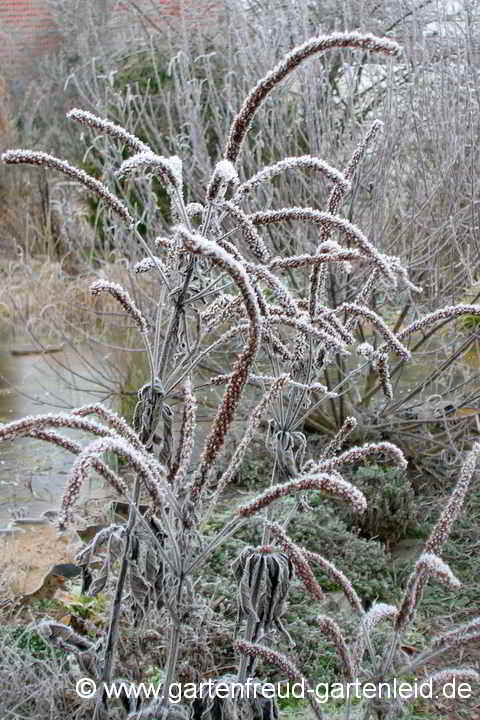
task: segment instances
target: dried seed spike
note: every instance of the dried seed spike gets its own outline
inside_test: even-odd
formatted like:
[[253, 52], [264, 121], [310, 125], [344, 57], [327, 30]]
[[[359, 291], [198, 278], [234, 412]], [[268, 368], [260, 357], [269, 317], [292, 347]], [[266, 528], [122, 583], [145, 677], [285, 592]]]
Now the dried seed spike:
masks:
[[296, 681], [304, 679], [300, 671], [283, 655], [260, 645], [255, 645], [244, 640], [237, 640], [235, 643], [235, 648], [237, 651], [250, 657], [260, 657], [270, 663], [282, 670], [288, 678]]
[[242, 254], [233, 243], [226, 239], [222, 236], [216, 236], [215, 241], [219, 246], [225, 250], [235, 259], [242, 264], [244, 263], [244, 258]]
[[127, 292], [121, 285], [109, 281], [99, 280], [92, 284], [89, 288], [93, 296], [101, 292], [107, 292], [121, 304], [127, 314], [131, 316], [142, 334], [148, 335], [149, 331], [148, 323]]
[[[442, 636], [434, 638], [430, 647], [414, 658], [405, 669], [410, 670], [428, 662], [432, 656], [438, 656], [454, 648], [463, 648], [466, 644], [475, 643], [480, 639], [480, 617], [476, 617], [471, 623], [461, 626]], [[467, 632], [470, 625], [471, 631]]]
[[163, 261], [159, 257], [152, 255], [152, 257], [146, 257], [139, 261], [135, 263], [133, 267], [133, 271], [137, 274], [141, 274], [149, 271], [156, 268], [160, 268], [164, 276], [167, 272], [167, 269]]
[[200, 494], [205, 484], [214, 460], [222, 447], [231, 424], [256, 355], [261, 336], [262, 324], [258, 302], [258, 295], [255, 291], [243, 265], [215, 243], [209, 241], [198, 234], [191, 233], [183, 226], [179, 226], [177, 231], [180, 239], [188, 251], [209, 258], [217, 265], [230, 275], [240, 290], [246, 310], [250, 320], [248, 340], [242, 353], [234, 364], [232, 375], [204, 446], [200, 460], [200, 465], [193, 479], [191, 490], [191, 498], [194, 502]]
[[408, 624], [411, 620], [417, 604], [419, 595], [418, 592], [418, 585], [422, 577], [424, 570], [416, 564], [414, 570], [408, 579], [398, 614], [395, 620], [394, 628], [397, 633], [403, 632]]
[[317, 617], [317, 623], [320, 629], [331, 641], [334, 644], [340, 658], [341, 658], [346, 678], [348, 682], [354, 682], [354, 669], [349, 651], [344, 637], [338, 624], [331, 618], [322, 615]]
[[329, 474], [316, 472], [302, 476], [299, 479], [270, 487], [254, 500], [247, 504], [237, 509], [237, 514], [244, 517], [249, 517], [278, 499], [294, 493], [309, 490], [318, 490], [350, 503], [355, 511], [361, 513], [366, 509], [366, 500], [362, 492], [335, 473]]
[[476, 465], [477, 459], [480, 453], [480, 443], [474, 443], [471, 452], [467, 455], [466, 459], [461, 468], [458, 481], [451, 495], [436, 524], [432, 530], [425, 546], [424, 552], [439, 554], [443, 547], [449, 536], [453, 525], [462, 510], [465, 499]]
[[440, 687], [444, 686], [449, 682], [456, 681], [457, 686], [459, 682], [465, 682], [469, 683], [476, 682], [480, 682], [480, 674], [475, 670], [471, 668], [446, 668], [428, 676], [425, 680], [426, 683], [432, 683], [433, 686]]
[[341, 448], [347, 438], [357, 426], [357, 420], [353, 417], [347, 417], [340, 429], [332, 439], [321, 452], [321, 458], [327, 458]]
[[420, 567], [424, 567], [428, 575], [434, 577], [441, 582], [451, 588], [456, 589], [462, 586], [458, 578], [453, 573], [449, 566], [437, 555], [433, 553], [423, 553], [416, 564]]
[[375, 354], [372, 364], [373, 369], [377, 372], [382, 389], [386, 398], [390, 400], [393, 398], [393, 388], [391, 382], [390, 370], [388, 364], [388, 354], [377, 351]]
[[269, 261], [270, 255], [262, 239], [247, 214], [232, 201], [223, 201], [220, 207], [228, 212], [239, 225], [245, 241], [253, 255], [261, 262], [265, 263]]
[[345, 192], [350, 188], [350, 184], [343, 174], [321, 159], [310, 155], [298, 156], [288, 157], [272, 165], [265, 167], [248, 180], [240, 185], [237, 190], [234, 199], [238, 199], [252, 190], [255, 186], [265, 182], [282, 173], [296, 168], [314, 170], [321, 172], [332, 182], [342, 188]]
[[364, 616], [361, 623], [364, 629], [369, 632], [381, 621], [386, 618], [396, 616], [397, 612], [397, 607], [383, 603], [375, 603]]
[[402, 280], [404, 285], [409, 289], [414, 292], [419, 293], [423, 293], [423, 288], [415, 285], [409, 280], [406, 269], [402, 265], [399, 258], [393, 256], [389, 256], [390, 264], [391, 262], [392, 269]]
[[82, 450], [82, 446], [78, 443], [53, 431], [37, 429], [39, 430], [31, 430], [28, 435], [44, 441], [53, 443], [74, 454], [80, 454]]
[[102, 132], [122, 142], [136, 152], [151, 151], [149, 147], [138, 138], [133, 135], [120, 126], [113, 123], [107, 119], [103, 119], [87, 111], [74, 108], [66, 114], [66, 118], [75, 120], [88, 127]]
[[193, 253], [209, 258], [217, 265], [230, 275], [241, 292], [243, 297], [244, 303], [252, 323], [257, 326], [260, 320], [257, 300], [247, 273], [241, 263], [220, 247], [217, 243], [209, 241], [199, 234], [190, 232], [185, 226], [179, 225], [176, 229], [179, 238], [183, 243], [186, 249]]
[[463, 644], [480, 635], [480, 616], [468, 622], [457, 627], [443, 635], [435, 637], [432, 641], [431, 646], [432, 649], [443, 649], [461, 646]]
[[[80, 444], [52, 431], [44, 430], [32, 430], [28, 435], [44, 441], [53, 443], [78, 456], [83, 450], [83, 448]], [[128, 495], [128, 487], [124, 480], [114, 472], [100, 459], [96, 459], [93, 463], [94, 468], [106, 481], [106, 482], [120, 494], [126, 496]]]
[[472, 448], [461, 468], [459, 478], [453, 491], [437, 522], [432, 530], [424, 548], [424, 552], [414, 569], [408, 580], [397, 621], [397, 629], [403, 629], [410, 619], [419, 601], [423, 589], [428, 579], [428, 567], [424, 562], [419, 562], [424, 557], [432, 554], [436, 558], [442, 550], [449, 536], [454, 523], [462, 510], [465, 499], [475, 468], [478, 455], [480, 451], [480, 443], [474, 443]]
[[303, 583], [308, 592], [321, 603], [325, 598], [324, 594], [310, 567], [302, 549], [289, 539], [279, 524], [270, 522], [265, 523], [270, 530], [279, 545], [287, 556], [295, 569], [296, 573]]
[[285, 374], [278, 378], [274, 378], [271, 386], [265, 394], [260, 402], [250, 415], [249, 421], [243, 437], [236, 449], [228, 466], [218, 482], [215, 492], [215, 496], [212, 501], [213, 505], [240, 467], [246, 452], [263, 418], [266, 411], [272, 403], [276, 401], [289, 380], [289, 376]]
[[89, 190], [93, 192], [99, 197], [131, 227], [134, 225], [134, 220], [130, 215], [127, 209], [120, 200], [109, 191], [104, 184], [89, 175], [82, 170], [70, 165], [69, 163], [43, 152], [17, 149], [19, 150], [8, 150], [2, 154], [1, 159], [8, 164], [29, 164], [47, 167], [61, 172], [80, 183]]
[[176, 465], [176, 469], [172, 483], [177, 488], [181, 487], [185, 480], [192, 456], [196, 424], [196, 412], [197, 406], [196, 399], [193, 393], [190, 379], [187, 379], [184, 386], [184, 407], [182, 423], [179, 441], [178, 455]]
[[355, 172], [366, 151], [382, 128], [384, 124], [383, 122], [377, 119], [372, 124], [370, 128], [361, 142], [354, 152], [344, 172], [347, 179], [350, 180], [354, 177]]
[[242, 654], [252, 658], [260, 658], [278, 668], [291, 680], [302, 683], [305, 687], [307, 697], [318, 720], [323, 720], [323, 714], [319, 702], [315, 698], [315, 694], [307, 680], [296, 666], [284, 655], [261, 645], [253, 644], [244, 640], [237, 640], [235, 643], [235, 649]]
[[393, 287], [396, 287], [396, 277], [387, 258], [377, 251], [359, 228], [343, 218], [311, 208], [295, 207], [253, 213], [249, 216], [254, 225], [263, 225], [280, 222], [291, 221], [304, 221], [317, 224], [329, 231], [338, 230], [343, 233], [351, 244], [359, 247], [368, 258], [383, 274]]
[[286, 286], [272, 273], [266, 267], [255, 265], [252, 263], [245, 263], [246, 270], [257, 279], [262, 281], [272, 290], [274, 297], [282, 307], [283, 311], [290, 315], [294, 316], [299, 315], [299, 311], [296, 302]]
[[316, 553], [303, 549], [303, 552], [306, 558], [311, 562], [317, 563], [334, 581], [340, 585], [345, 595], [349, 601], [354, 611], [363, 617], [364, 611], [360, 598], [354, 589], [349, 579], [332, 563]]
[[[364, 156], [366, 151], [374, 140], [383, 125], [382, 121], [375, 120], [367, 133], [354, 152], [344, 171], [344, 175], [348, 182], [352, 180], [359, 165]], [[339, 186], [335, 186], [331, 191], [327, 207], [330, 213], [335, 214], [338, 210], [341, 201], [345, 195], [343, 188]]]
[[385, 339], [386, 341], [382, 347], [386, 346], [393, 352], [399, 355], [403, 360], [411, 360], [411, 353], [398, 339], [378, 314], [364, 306], [360, 306], [353, 303], [345, 303], [338, 307], [337, 312], [344, 312], [364, 318], [371, 322], [374, 326]]
[[242, 301], [241, 295], [232, 295], [220, 294], [211, 304], [207, 306], [200, 316], [203, 328], [202, 328], [205, 333], [209, 332], [226, 320], [232, 322], [245, 320], [245, 310]]
[[345, 262], [355, 260], [360, 260], [365, 259], [365, 255], [354, 249], [340, 248], [338, 250], [330, 253], [322, 253], [318, 255], [312, 255], [306, 254], [284, 258], [274, 258], [269, 264], [269, 269], [293, 269], [301, 267], [307, 267], [325, 265], [332, 262]]
[[180, 158], [176, 156], [168, 158], [157, 155], [151, 151], [144, 151], [134, 155], [123, 162], [115, 175], [119, 178], [127, 177], [138, 172], [143, 172], [150, 170], [156, 174], [164, 181], [181, 192], [182, 188], [182, 164]]
[[225, 159], [235, 163], [241, 148], [244, 138], [254, 116], [260, 105], [270, 92], [277, 85], [302, 62], [313, 55], [335, 48], [350, 48], [379, 53], [392, 56], [400, 54], [400, 46], [395, 42], [369, 34], [361, 34], [357, 32], [350, 33], [333, 33], [328, 36], [318, 36], [295, 48], [284, 57], [265, 77], [261, 79], [248, 95], [233, 122], [224, 154]]
[[357, 345], [355, 349], [357, 354], [366, 358], [371, 361], [373, 358], [376, 352], [374, 348], [369, 342], [364, 342]]
[[427, 581], [432, 576], [450, 588], [457, 589], [462, 585], [453, 573], [448, 565], [436, 554], [429, 552], [424, 552], [416, 562], [415, 567], [408, 580], [398, 614], [395, 623], [395, 630], [400, 633], [405, 629], [407, 625], [412, 619], [420, 598], [421, 592]]
[[263, 323], [262, 330], [262, 338], [269, 343], [274, 353], [284, 362], [290, 364], [293, 360], [293, 355], [285, 344], [277, 334], [273, 331], [269, 322], [269, 318], [266, 318]]
[[390, 456], [396, 466], [403, 470], [407, 468], [407, 462], [402, 452], [398, 447], [387, 441], [376, 443], [369, 443], [359, 447], [353, 447], [336, 457], [320, 461], [315, 467], [315, 472], [322, 472], [329, 471], [344, 464], [357, 464], [370, 457], [383, 453]]
[[[376, 120], [372, 125], [367, 134], [353, 154], [351, 159], [344, 171], [345, 177], [350, 181], [353, 177], [357, 168], [367, 149], [372, 142], [383, 125], [380, 121]], [[319, 296], [324, 293], [323, 288], [326, 281], [326, 266], [313, 266], [310, 278], [309, 303], [308, 302], [310, 316], [314, 318], [317, 312], [318, 300]], [[331, 190], [327, 205], [327, 210], [331, 215], [336, 215], [340, 204], [346, 192], [338, 185]], [[367, 282], [360, 295], [357, 299], [358, 304], [362, 304], [362, 300], [368, 298], [373, 282], [376, 281], [376, 275], [372, 275]], [[327, 242], [332, 229], [323, 228], [321, 232], [321, 243], [317, 251], [317, 255], [326, 240]], [[352, 324], [346, 326], [349, 331], [352, 327], [354, 323], [352, 319]], [[375, 267], [373, 272], [378, 271], [378, 267]]]
[[233, 164], [228, 160], [223, 159], [217, 163], [213, 172], [211, 179], [207, 188], [206, 197], [207, 201], [211, 203], [216, 200], [219, 194], [223, 195], [229, 185], [237, 186], [239, 182], [238, 174]]
[[116, 413], [100, 403], [92, 403], [72, 410], [73, 415], [83, 416], [91, 414], [96, 414], [103, 420], [114, 428], [118, 434], [126, 439], [139, 450], [143, 450], [143, 447], [138, 436], [124, 419]]
[[352, 652], [352, 661], [355, 674], [358, 674], [363, 657], [366, 645], [366, 639], [371, 633], [378, 623], [385, 619], [389, 618], [396, 619], [398, 611], [396, 607], [383, 603], [375, 603], [363, 616], [360, 622], [355, 643]]
[[[374, 267], [373, 271], [372, 271], [355, 299], [355, 304], [359, 306], [368, 305], [370, 299], [370, 295], [376, 287], [380, 271], [378, 267]], [[357, 323], [358, 318], [352, 315], [346, 322], [345, 327], [348, 330], [353, 330]]]
[[189, 218], [197, 217], [202, 215], [205, 209], [203, 205], [199, 203], [195, 202], [190, 203], [186, 204], [185, 209], [186, 213]]
[[480, 316], [480, 305], [475, 305], [461, 304], [456, 306], [447, 306], [431, 313], [415, 321], [401, 331], [396, 336], [398, 340], [402, 340], [414, 333], [427, 327], [435, 324], [440, 321], [455, 319], [464, 315], [469, 315]]
[[72, 466], [70, 478], [65, 488], [62, 503], [62, 508], [58, 519], [59, 527], [63, 528], [71, 519], [73, 506], [77, 499], [89, 468], [104, 452], [111, 451], [129, 460], [142, 479], [146, 488], [153, 500], [155, 507], [161, 507], [163, 500], [163, 488], [159, 476], [152, 472], [151, 463], [151, 458], [147, 458], [145, 453], [138, 452], [129, 442], [117, 435], [111, 435], [94, 441], [85, 447]]
[[319, 330], [313, 326], [310, 322], [300, 315], [300, 317], [293, 317], [289, 315], [279, 314], [275, 313], [268, 316], [268, 324], [284, 324], [294, 328], [307, 337], [311, 337], [318, 342], [328, 350], [345, 355], [349, 354], [341, 337], [335, 333], [332, 327], [328, 330], [324, 329]]
[[67, 414], [61, 413], [57, 414], [47, 413], [49, 414], [34, 416], [27, 416], [19, 420], [0, 426], [0, 440], [9, 440], [20, 436], [29, 435], [32, 431], [41, 430], [46, 427], [69, 427], [90, 432], [94, 435], [102, 437], [108, 435], [114, 436], [114, 432], [107, 427], [97, 422], [77, 417], [72, 414]]
[[[308, 384], [295, 381], [289, 378], [287, 381], [288, 386], [303, 390], [318, 391], [326, 393], [328, 392], [328, 388], [320, 383], [314, 383]], [[254, 385], [259, 385], [263, 386], [266, 384], [274, 385], [278, 378], [271, 376], [258, 375], [251, 372], [248, 379], [248, 383]], [[213, 384], [222, 384], [230, 376], [226, 375], [214, 377], [209, 381]]]

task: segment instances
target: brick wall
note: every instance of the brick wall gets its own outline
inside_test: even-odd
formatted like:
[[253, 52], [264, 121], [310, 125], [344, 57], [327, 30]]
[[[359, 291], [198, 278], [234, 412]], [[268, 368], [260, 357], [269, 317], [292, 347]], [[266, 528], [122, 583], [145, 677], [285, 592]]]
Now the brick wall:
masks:
[[0, 0], [0, 56], [3, 62], [17, 63], [27, 56], [35, 56], [43, 54], [54, 47], [59, 41], [59, 36], [51, 13], [46, 2], [42, 0]]
[[[47, 0], [0, 0], [0, 62], [9, 76], [16, 68], [31, 62], [59, 45], [62, 41], [62, 37], [57, 27], [55, 19]], [[141, 23], [145, 28], [160, 29], [163, 23], [170, 21], [181, 15], [182, 11], [196, 23], [213, 23], [212, 12], [217, 4], [212, 0], [136, 0], [132, 6], [128, 0], [106, 0], [109, 11], [109, 25], [111, 29], [119, 30], [123, 27], [132, 31], [136, 23]]]

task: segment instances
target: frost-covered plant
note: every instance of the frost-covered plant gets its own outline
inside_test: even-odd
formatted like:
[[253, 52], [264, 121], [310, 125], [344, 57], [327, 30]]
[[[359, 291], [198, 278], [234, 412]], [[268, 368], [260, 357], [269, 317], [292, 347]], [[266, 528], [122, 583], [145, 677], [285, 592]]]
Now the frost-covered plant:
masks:
[[343, 516], [348, 523], [360, 529], [362, 536], [369, 538], [378, 538], [389, 548], [416, 530], [418, 526], [418, 509], [414, 491], [409, 481], [407, 474], [394, 469], [384, 469], [377, 465], [371, 465], [365, 467], [361, 467], [354, 473], [354, 481], [365, 494], [367, 501], [367, 510], [360, 516], [346, 512]]
[[[88, 663], [89, 672], [99, 684], [115, 681], [122, 612], [128, 598], [138, 626], [143, 627], [160, 608], [168, 619], [169, 646], [161, 695], [153, 705], [135, 706], [121, 698], [131, 718], [187, 716], [186, 705], [172, 705], [168, 690], [178, 676], [179, 657], [197, 609], [196, 580], [209, 555], [243, 526], [252, 521], [261, 527], [261, 544], [245, 549], [233, 566], [238, 585], [238, 631], [244, 634], [235, 644], [240, 656], [237, 680], [241, 685], [254, 675], [258, 657], [279, 667], [290, 680], [306, 679], [291, 660], [276, 649], [276, 629], [289, 643], [289, 635], [281, 620], [294, 573], [317, 602], [324, 596], [312, 568], [316, 564], [339, 583], [360, 620], [354, 648], [350, 648], [337, 621], [322, 615], [317, 624], [339, 653], [345, 679], [352, 680], [366, 671], [388, 677], [397, 662], [399, 641], [418, 604], [424, 585], [431, 576], [453, 586], [458, 584], [439, 554], [462, 504], [473, 471], [477, 447], [468, 459], [459, 484], [415, 567], [400, 608], [376, 603], [367, 613], [349, 579], [326, 559], [298, 546], [286, 533], [297, 512], [307, 510], [306, 497], [315, 492], [346, 503], [358, 514], [367, 509], [364, 494], [342, 476], [344, 469], [372, 459], [404, 469], [407, 463], [401, 450], [388, 441], [342, 449], [358, 422], [348, 415], [318, 456], [312, 456], [302, 426], [310, 412], [344, 393], [364, 372], [376, 375], [388, 399], [393, 393], [388, 366], [394, 356], [405, 362], [412, 356], [406, 344], [413, 332], [462, 315], [480, 315], [480, 306], [445, 307], [395, 333], [369, 305], [373, 287], [416, 291], [398, 258], [382, 254], [357, 226], [337, 214], [358, 165], [381, 125], [374, 123], [343, 173], [318, 158], [306, 156], [283, 159], [242, 182], [235, 167], [256, 111], [272, 90], [302, 62], [327, 50], [343, 48], [396, 57], [401, 49], [392, 41], [354, 32], [316, 37], [291, 51], [252, 90], [234, 119], [222, 158], [216, 165], [203, 197], [189, 203], [181, 159], [162, 156], [119, 126], [81, 110], [72, 110], [67, 117], [118, 141], [131, 154], [118, 169], [118, 178], [129, 183], [151, 175], [164, 185], [171, 202], [171, 232], [149, 246], [135, 223], [134, 216], [103, 184], [50, 155], [20, 150], [8, 150], [2, 157], [7, 164], [30, 163], [62, 171], [96, 194], [124, 223], [129, 241], [141, 243], [146, 255], [135, 270], [154, 273], [158, 280], [154, 318], [146, 318], [124, 288], [102, 279], [91, 286], [92, 293], [108, 292], [121, 306], [144, 340], [151, 374], [139, 390], [132, 426], [102, 405], [92, 405], [64, 414], [34, 416], [0, 426], [1, 441], [27, 435], [57, 444], [77, 456], [64, 493], [59, 518], [61, 528], [71, 522], [81, 487], [93, 467], [129, 502], [128, 522], [103, 529], [79, 555], [86, 590], [94, 595], [114, 580], [110, 619], [104, 639], [95, 647], [50, 624], [42, 632], [53, 642], [68, 641], [80, 664], [94, 652], [96, 661]], [[242, 204], [246, 193], [280, 173], [299, 172], [306, 168], [321, 171], [332, 186], [327, 209], [293, 207], [249, 213]], [[266, 422], [265, 444], [272, 458], [271, 487], [233, 510], [230, 519], [214, 534], [207, 522], [261, 425]], [[308, 222], [318, 227], [319, 242], [315, 253], [275, 258], [263, 227], [280, 232], [284, 222]], [[351, 301], [332, 308], [326, 305], [325, 284], [330, 273], [349, 271], [359, 262], [370, 271], [368, 281]], [[247, 385], [256, 392], [255, 406], [229, 464], [219, 473], [223, 451], [248, 403]], [[224, 389], [204, 439], [199, 431], [196, 413], [206, 387]], [[373, 650], [372, 633], [383, 618], [394, 620], [396, 630], [384, 661], [379, 662]], [[195, 717], [235, 717], [236, 699], [195, 705]], [[476, 624], [434, 643], [434, 655], [477, 636]], [[356, 325], [359, 318], [369, 320], [382, 342], [376, 347], [358, 343]], [[276, 716], [275, 704], [243, 703], [239, 709], [244, 717]], [[133, 485], [106, 464], [107, 452], [121, 457], [134, 473]], [[112, 702], [100, 684], [93, 715], [96, 720], [110, 716]], [[80, 428], [95, 437], [83, 447], [56, 431], [60, 428]], [[218, 351], [227, 349], [230, 365], [203, 376], [206, 360], [212, 368]], [[332, 364], [345, 368], [343, 379], [333, 388], [322, 383]], [[340, 363], [356, 351], [361, 361], [349, 369]], [[95, 563], [98, 549], [107, 548], [99, 571]], [[320, 706], [310, 695], [316, 716], [323, 717]], [[142, 513], [139, 500], [148, 502], [148, 510]], [[365, 648], [370, 654], [370, 666], [364, 664]], [[293, 499], [288, 508], [281, 499]], [[94, 413], [99, 421], [85, 419]]]
[[[414, 672], [447, 652], [478, 641], [480, 637], [480, 616], [433, 639], [428, 648], [406, 659], [400, 647], [403, 638], [414, 618], [426, 584], [430, 581], [437, 582], [457, 591], [462, 585], [440, 555], [455, 521], [461, 512], [480, 452], [480, 444], [476, 443], [463, 464], [457, 484], [431, 532], [408, 580], [399, 607], [376, 602], [367, 610], [347, 577], [335, 566], [320, 555], [298, 547], [288, 538], [283, 527], [278, 523], [268, 523], [274, 542], [289, 556], [295, 554], [302, 559], [303, 569], [297, 572], [312, 597], [319, 600], [318, 587], [312, 568], [317, 566], [341, 588], [358, 619], [355, 636], [349, 643], [339, 626], [332, 618], [321, 615], [315, 621], [327, 641], [333, 645], [339, 657], [343, 676], [340, 681], [346, 683], [360, 682], [357, 690], [352, 684], [349, 697], [344, 691], [345, 706], [345, 718], [350, 718], [352, 700], [361, 698], [362, 683], [373, 682], [377, 691], [376, 696], [363, 699], [364, 708], [362, 717], [375, 719], [401, 717], [408, 702], [394, 692], [394, 683], [409, 682]], [[246, 657], [263, 660], [285, 672], [289, 662], [288, 658], [259, 643], [237, 641], [237, 649]], [[470, 668], [448, 668], [438, 672], [428, 674], [424, 681], [437, 686], [443, 679], [446, 683], [451, 676], [468, 678], [471, 683], [480, 681], [480, 674]], [[384, 621], [390, 625], [390, 635], [380, 652], [374, 643], [377, 625]], [[314, 693], [310, 693], [308, 697], [317, 718], [327, 717]], [[297, 671], [297, 681], [304, 676]]]

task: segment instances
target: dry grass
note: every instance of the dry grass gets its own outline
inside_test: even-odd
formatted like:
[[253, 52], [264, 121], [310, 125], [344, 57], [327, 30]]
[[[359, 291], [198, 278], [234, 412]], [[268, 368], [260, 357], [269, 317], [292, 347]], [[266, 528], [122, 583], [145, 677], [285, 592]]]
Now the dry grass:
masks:
[[[65, 261], [55, 261], [39, 256], [32, 257], [21, 255], [19, 259], [8, 262], [0, 272], [0, 317], [16, 326], [20, 320], [36, 335], [64, 332], [72, 332], [72, 326], [79, 330], [92, 327], [92, 323], [100, 322], [100, 326], [94, 329], [101, 332], [103, 319], [108, 318], [108, 324], [115, 323], [115, 317], [121, 317], [121, 325], [124, 329], [124, 321], [114, 300], [107, 295], [93, 296], [90, 291], [90, 286], [100, 277], [108, 276], [112, 281], [120, 283], [128, 287], [131, 283], [129, 269], [125, 261], [113, 258], [109, 263], [105, 263], [96, 275], [91, 268], [73, 276], [65, 270]], [[136, 291], [143, 300], [147, 300], [152, 279], [144, 275], [140, 280], [135, 280]]]
[[[22, 257], [7, 263], [0, 271], [0, 330], [4, 349], [47, 352], [52, 348], [64, 349], [65, 353], [58, 355], [43, 354], [42, 358], [47, 364], [46, 371], [54, 374], [66, 389], [76, 386], [86, 387], [93, 397], [117, 397], [116, 407], [129, 416], [138, 383], [143, 377], [145, 362], [144, 352], [133, 324], [120, 312], [113, 299], [107, 294], [93, 296], [89, 289], [93, 282], [106, 275], [126, 287], [132, 287], [131, 273], [127, 263], [113, 257], [95, 273], [90, 269], [75, 275], [66, 273], [63, 263], [40, 257]], [[134, 297], [146, 317], [152, 320], [153, 312], [151, 286], [153, 278], [145, 274], [134, 278]]]

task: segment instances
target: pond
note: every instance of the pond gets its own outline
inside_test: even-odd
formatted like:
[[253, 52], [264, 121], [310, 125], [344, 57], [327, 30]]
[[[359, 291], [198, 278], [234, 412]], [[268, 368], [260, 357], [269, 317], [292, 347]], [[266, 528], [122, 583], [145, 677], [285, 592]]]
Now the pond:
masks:
[[[38, 517], [47, 510], [58, 508], [72, 462], [73, 456], [58, 446], [33, 438], [18, 438], [12, 441], [0, 443], [0, 528], [4, 527], [18, 514], [29, 517]], [[0, 423], [6, 423], [29, 415], [65, 411], [70, 408], [92, 402], [92, 396], [85, 390], [76, 389], [72, 384], [62, 383], [54, 362], [46, 363], [42, 355], [16, 340], [14, 349], [5, 339], [0, 345]], [[55, 352], [55, 360], [68, 367], [74, 369], [76, 354], [52, 347]], [[101, 481], [93, 481], [83, 492], [83, 498], [102, 496]], [[79, 441], [85, 438], [84, 434], [69, 430], [66, 434]]]

